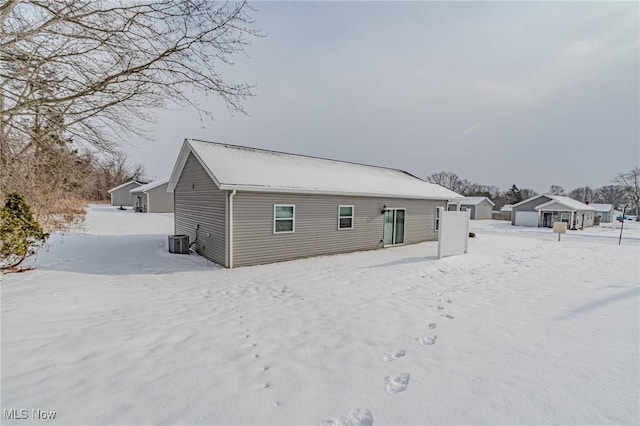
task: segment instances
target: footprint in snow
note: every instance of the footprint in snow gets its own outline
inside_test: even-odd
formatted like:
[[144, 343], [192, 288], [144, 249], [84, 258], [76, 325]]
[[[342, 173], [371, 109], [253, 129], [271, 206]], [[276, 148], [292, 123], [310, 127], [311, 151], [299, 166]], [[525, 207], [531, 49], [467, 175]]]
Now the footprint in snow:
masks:
[[431, 329], [435, 329], [437, 326], [437, 324], [433, 322], [429, 322], [426, 327], [426, 328]]
[[346, 415], [341, 417], [337, 419], [329, 420], [325, 420], [320, 423], [321, 426], [372, 426], [374, 421], [373, 416], [370, 410], [366, 409], [362, 410], [358, 409], [354, 409]]
[[435, 308], [438, 310], [443, 310], [445, 309], [444, 306], [439, 305]]
[[410, 376], [408, 373], [401, 373], [399, 374], [385, 376], [384, 380], [386, 391], [390, 394], [394, 395], [401, 392], [405, 391], [408, 385]]
[[384, 354], [383, 359], [384, 362], [388, 362], [393, 361], [405, 356], [406, 354], [406, 350], [398, 350], [398, 351], [392, 354], [387, 354], [389, 353]]
[[432, 335], [434, 336], [429, 336], [422, 338], [418, 338], [416, 339], [419, 344], [423, 346], [428, 346], [433, 345], [435, 344], [437, 339], [437, 335]]
[[452, 315], [448, 314], [442, 314], [441, 316], [446, 318], [449, 319], [453, 319], [456, 318]]
[[449, 304], [453, 302], [451, 299], [447, 298], [448, 299], [441, 298], [440, 301], [444, 303], [448, 303]]

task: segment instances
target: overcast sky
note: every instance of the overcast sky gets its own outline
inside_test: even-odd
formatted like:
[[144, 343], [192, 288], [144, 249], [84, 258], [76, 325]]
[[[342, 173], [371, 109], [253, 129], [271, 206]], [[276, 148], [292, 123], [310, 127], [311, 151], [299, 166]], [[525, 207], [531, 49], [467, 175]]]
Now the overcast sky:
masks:
[[200, 118], [197, 112], [186, 107], [157, 113], [157, 123], [149, 126], [157, 138], [152, 142], [133, 140], [127, 151], [132, 161], [143, 162], [150, 177], [168, 178], [184, 138], [194, 138], [398, 168], [423, 178], [443, 169], [475, 182], [507, 188], [514, 184], [544, 192], [554, 183], [569, 189], [585, 185], [596, 187], [610, 183], [616, 174], [640, 164], [640, 3], [474, 2], [365, 2], [256, 2], [255, 24], [267, 37], [255, 39], [247, 51], [249, 57], [239, 57], [234, 66], [223, 69], [228, 80], [255, 83], [255, 96], [244, 103], [248, 115], [230, 114], [219, 99], [208, 100], [217, 119]]

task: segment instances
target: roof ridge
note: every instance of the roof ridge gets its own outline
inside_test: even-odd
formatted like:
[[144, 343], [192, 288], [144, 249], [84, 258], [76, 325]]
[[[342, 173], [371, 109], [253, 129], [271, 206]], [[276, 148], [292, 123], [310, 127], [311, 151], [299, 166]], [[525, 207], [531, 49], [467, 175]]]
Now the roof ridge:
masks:
[[401, 169], [384, 166], [372, 165], [350, 161], [340, 160], [304, 154], [297, 154], [274, 150], [246, 146], [227, 143], [202, 140], [203, 139], [186, 138], [186, 140], [200, 142], [238, 149], [277, 154], [296, 157], [301, 157], [319, 160], [330, 161], [340, 163], [383, 169], [404, 173], [419, 180], [429, 183], [425, 180], [406, 171]]

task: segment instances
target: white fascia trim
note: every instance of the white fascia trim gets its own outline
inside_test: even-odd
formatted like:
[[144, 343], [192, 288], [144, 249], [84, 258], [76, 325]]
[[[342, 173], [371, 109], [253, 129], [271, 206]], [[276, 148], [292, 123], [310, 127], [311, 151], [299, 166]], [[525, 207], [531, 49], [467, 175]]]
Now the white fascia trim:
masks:
[[536, 196], [535, 196], [512, 205], [512, 208], [515, 207], [519, 206], [527, 202], [529, 202], [538, 198], [543, 197], [553, 199], [552, 197], [548, 195], [541, 194]]
[[461, 202], [460, 205], [469, 205], [476, 206], [480, 204], [484, 201], [486, 200], [487, 201], [493, 206], [495, 206], [495, 202], [494, 204], [489, 198], [485, 197], [474, 203], [468, 202], [469, 203], [463, 202]]
[[142, 192], [146, 193], [151, 190], [159, 187], [170, 182], [166, 179], [163, 180], [155, 181], [130, 190], [131, 193]]
[[445, 201], [459, 199], [457, 198], [436, 197], [428, 196], [396, 194], [376, 193], [360, 193], [341, 191], [317, 190], [290, 188], [281, 188], [263, 187], [247, 185], [221, 184], [217, 186], [222, 190], [235, 190], [249, 192], [285, 193], [300, 194], [334, 195], [340, 196], [363, 197], [386, 198], [411, 199], [417, 199], [441, 201]]
[[[573, 208], [557, 200], [553, 199], [550, 201], [542, 204], [535, 207], [534, 208], [535, 210], [539, 210], [543, 209], [548, 206], [553, 204], [557, 204], [566, 208], [566, 211], [574, 211], [578, 211], [578, 209]], [[552, 211], [565, 211], [565, 210], [559, 210], [555, 209]]]
[[218, 180], [198, 154], [192, 147], [190, 144], [189, 139], [185, 139], [177, 160], [172, 171], [167, 188], [167, 192], [173, 192], [186, 163], [189, 153], [193, 153], [196, 158], [200, 163], [214, 183], [219, 189], [228, 189], [232, 190], [235, 188], [222, 188]]
[[128, 185], [132, 183], [134, 183], [139, 186], [142, 186], [142, 184], [134, 180], [132, 180], [110, 189], [107, 192], [111, 194], [111, 193]]

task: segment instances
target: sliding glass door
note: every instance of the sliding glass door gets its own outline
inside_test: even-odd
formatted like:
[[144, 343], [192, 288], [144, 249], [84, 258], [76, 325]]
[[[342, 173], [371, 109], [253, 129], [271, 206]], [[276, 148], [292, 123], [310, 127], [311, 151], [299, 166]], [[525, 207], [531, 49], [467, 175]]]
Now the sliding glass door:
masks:
[[383, 242], [385, 246], [403, 244], [404, 242], [405, 209], [388, 209], [385, 210], [384, 219], [384, 223]]

